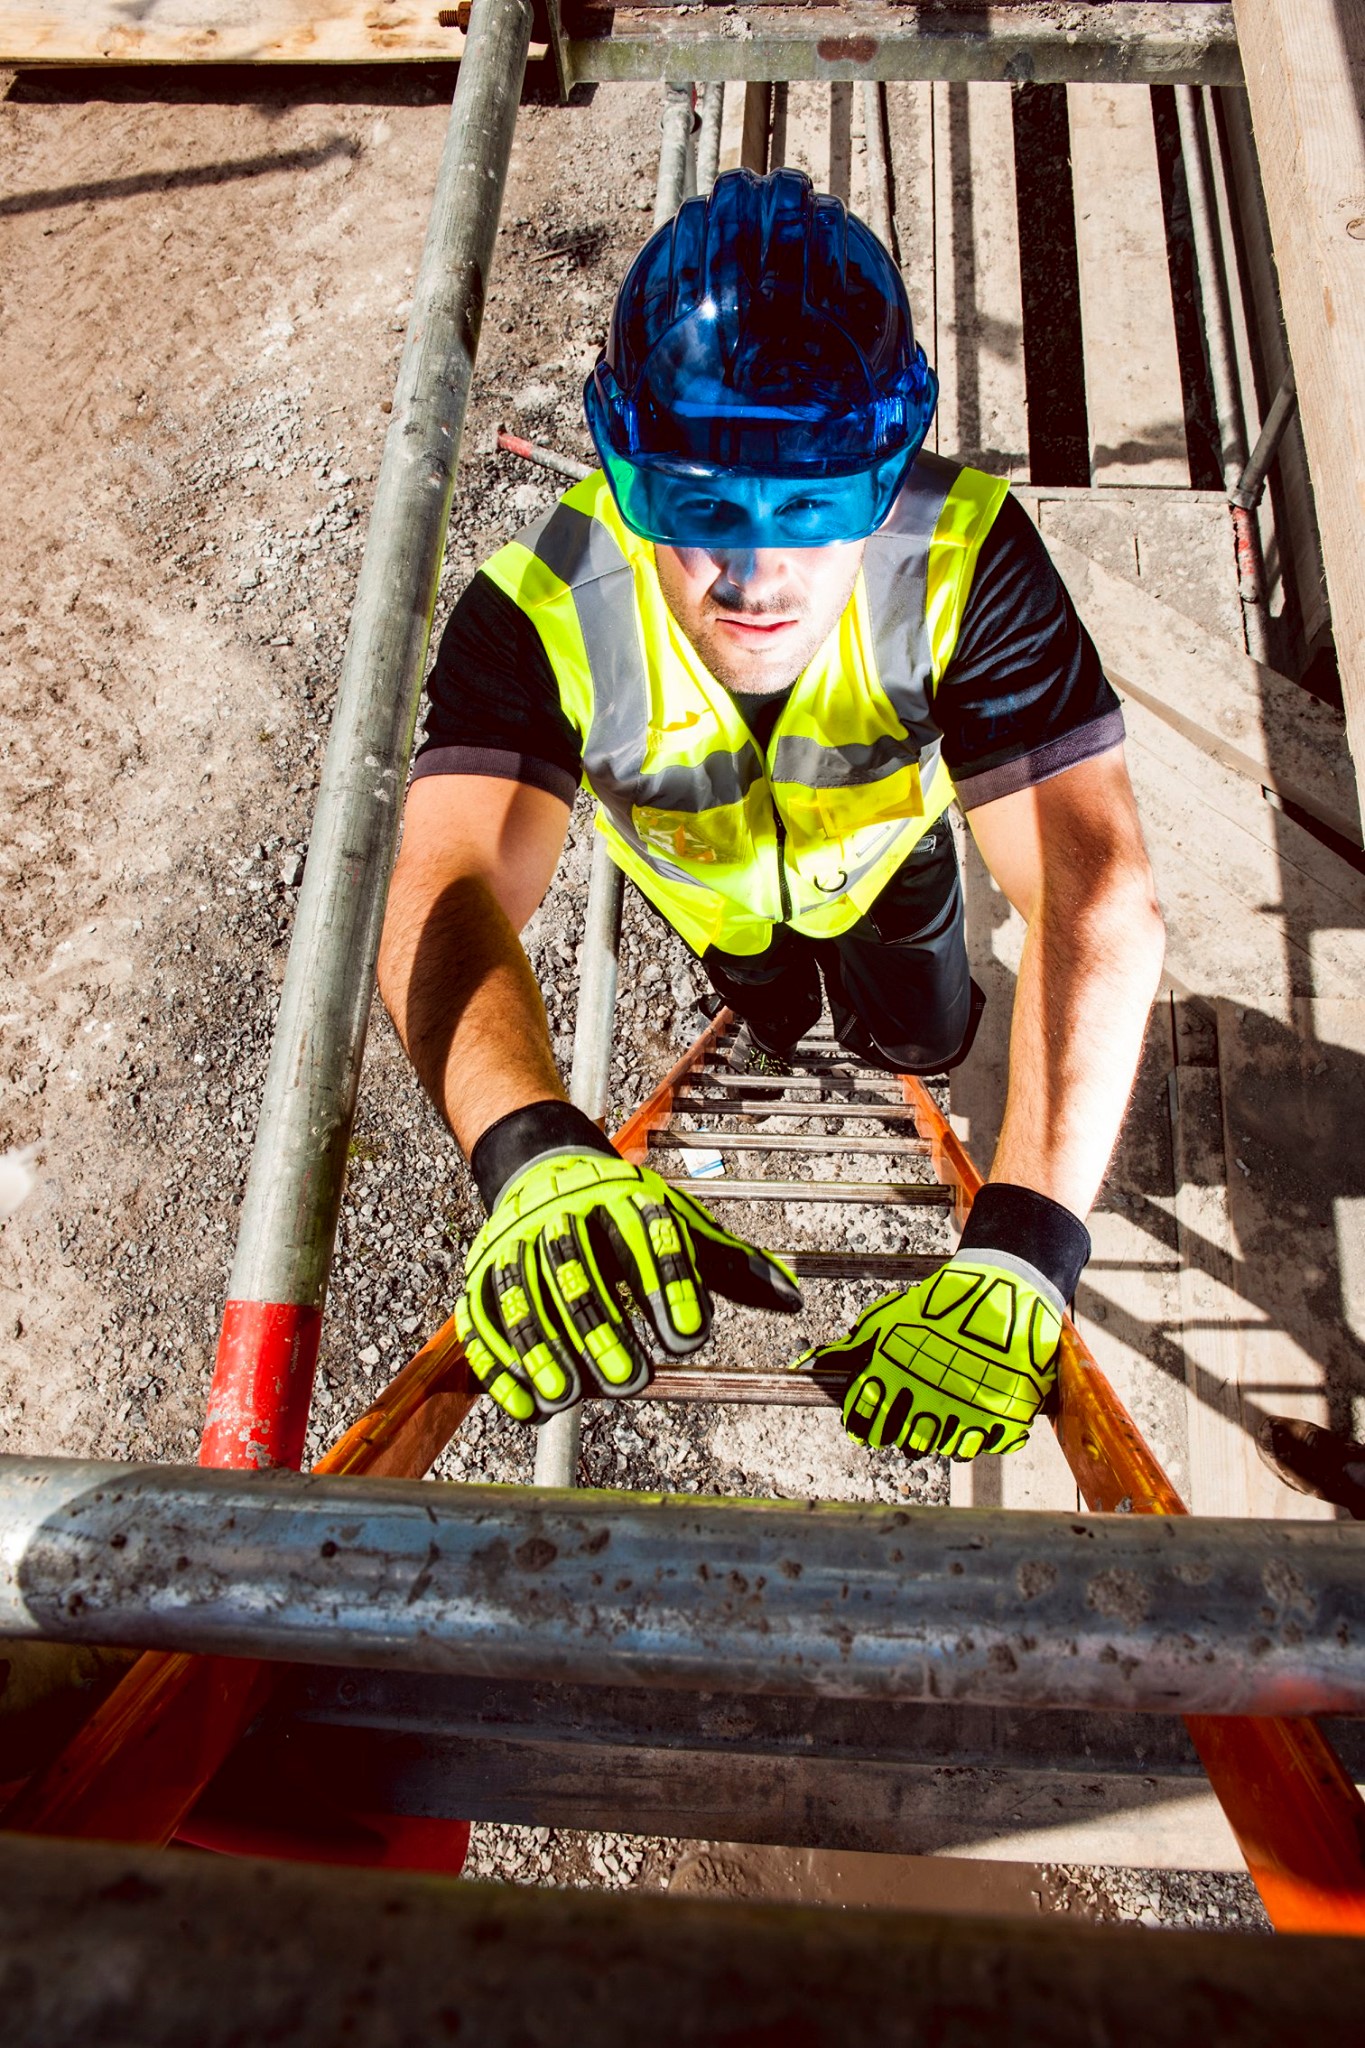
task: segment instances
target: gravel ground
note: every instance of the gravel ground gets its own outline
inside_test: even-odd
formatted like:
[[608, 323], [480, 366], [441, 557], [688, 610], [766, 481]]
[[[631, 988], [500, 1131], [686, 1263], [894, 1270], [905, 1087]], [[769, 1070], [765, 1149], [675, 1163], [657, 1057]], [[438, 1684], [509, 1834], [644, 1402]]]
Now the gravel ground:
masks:
[[[163, 81], [146, 104], [135, 80], [105, 79], [101, 104], [67, 103], [61, 81], [26, 75], [0, 109], [6, 202], [0, 338], [0, 482], [10, 514], [0, 646], [4, 1004], [0, 1024], [0, 1144], [41, 1142], [40, 1188], [0, 1233], [0, 1446], [147, 1460], [193, 1458], [345, 632], [450, 83], [417, 71], [403, 80], [333, 75], [327, 103], [253, 80], [251, 99], [196, 105], [191, 82]], [[649, 221], [658, 135], [654, 93], [618, 87], [573, 110], [524, 109], [448, 546], [438, 621], [484, 556], [552, 500], [553, 481], [491, 448], [499, 423], [582, 458], [588, 453], [578, 394], [624, 265]], [[467, 1173], [375, 1006], [307, 1453], [315, 1457], [448, 1312], [477, 1214]], [[829, 1413], [641, 1403], [587, 1414], [583, 1474], [588, 1483], [679, 1491], [936, 1502], [947, 1499], [942, 1462], [862, 1453]], [[681, 946], [629, 891], [610, 1115], [622, 1118], [696, 1032], [699, 975]], [[686, 1845], [514, 1827], [478, 1827], [469, 1872], [521, 1882], [665, 1885]], [[1177, 1924], [1251, 1924], [1243, 1880], [1065, 1869], [1053, 1888], [1076, 1913]], [[526, 933], [562, 1066], [569, 1056], [591, 826], [581, 801], [551, 897]], [[944, 1221], [884, 1212], [727, 1212], [727, 1220], [779, 1242], [946, 1249]], [[721, 1307], [713, 1358], [775, 1364], [849, 1323], [873, 1289], [822, 1285], [801, 1318], [782, 1324]], [[531, 1438], [483, 1404], [441, 1460], [441, 1478], [529, 1479]]]

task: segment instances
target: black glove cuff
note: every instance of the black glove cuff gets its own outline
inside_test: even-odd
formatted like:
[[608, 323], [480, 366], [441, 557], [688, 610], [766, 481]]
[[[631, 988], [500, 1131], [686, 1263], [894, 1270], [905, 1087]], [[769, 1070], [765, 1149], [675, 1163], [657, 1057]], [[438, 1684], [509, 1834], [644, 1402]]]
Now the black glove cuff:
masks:
[[475, 1145], [468, 1161], [486, 1210], [491, 1212], [506, 1186], [531, 1160], [550, 1152], [589, 1152], [618, 1157], [609, 1139], [583, 1111], [563, 1100], [548, 1099], [511, 1112], [489, 1125]]
[[1083, 1223], [1065, 1207], [1030, 1189], [1006, 1183], [987, 1183], [977, 1194], [961, 1237], [959, 1251], [1001, 1251], [1030, 1263], [1050, 1280], [1066, 1303], [1070, 1303], [1092, 1248], [1090, 1236]]

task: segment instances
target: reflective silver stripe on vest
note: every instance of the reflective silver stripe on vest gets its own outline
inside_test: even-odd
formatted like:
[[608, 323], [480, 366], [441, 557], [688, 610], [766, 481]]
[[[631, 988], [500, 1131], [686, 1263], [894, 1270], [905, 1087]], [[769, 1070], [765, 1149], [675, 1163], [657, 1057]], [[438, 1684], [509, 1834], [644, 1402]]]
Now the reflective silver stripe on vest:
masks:
[[890, 735], [880, 735], [871, 743], [852, 742], [838, 747], [800, 735], [780, 737], [775, 752], [772, 773], [773, 782], [793, 783], [813, 788], [850, 788], [871, 785], [905, 769], [911, 758], [903, 741]]
[[939, 731], [933, 715], [932, 652], [927, 614], [928, 561], [932, 537], [960, 467], [935, 455], [920, 453], [886, 523], [866, 542], [863, 571], [880, 683], [919, 758], [922, 780], [927, 784], [939, 747]]
[[752, 745], [739, 754], [719, 749], [696, 765], [674, 764], [652, 774], [644, 774], [649, 696], [646, 670], [638, 635], [629, 564], [609, 529], [580, 510], [561, 503], [521, 536], [522, 542], [571, 590], [591, 669], [594, 703], [591, 729], [585, 745], [585, 770], [589, 783], [627, 840], [645, 852], [632, 823], [632, 807], [694, 815], [723, 804], [739, 803], [764, 770]]
[[719, 806], [740, 803], [752, 785], [763, 777], [763, 767], [751, 745], [740, 755], [717, 749], [698, 764], [671, 766], [652, 774], [639, 773], [634, 786], [634, 801], [637, 806], [693, 815]]
[[631, 806], [638, 801], [647, 741], [649, 695], [647, 674], [638, 636], [631, 571], [625, 555], [607, 526], [561, 501], [544, 519], [521, 534], [522, 543], [570, 588], [588, 657], [593, 689], [593, 717], [585, 743], [585, 773], [594, 792], [629, 843], [645, 852], [632, 823]]

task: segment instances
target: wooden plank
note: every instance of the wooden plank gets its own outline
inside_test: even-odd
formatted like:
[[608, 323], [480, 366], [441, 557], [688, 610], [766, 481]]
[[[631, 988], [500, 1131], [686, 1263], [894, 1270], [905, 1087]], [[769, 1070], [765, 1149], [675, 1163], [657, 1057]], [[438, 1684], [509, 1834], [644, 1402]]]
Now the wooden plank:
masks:
[[1074, 85], [1067, 88], [1074, 187], [1092, 476], [1103, 483], [1189, 484], [1180, 376], [1166, 256], [1164, 220], [1149, 97], [1114, 85]]
[[[1265, 1413], [1281, 1413], [1349, 1429], [1360, 1383], [1360, 1285], [1365, 1259], [1365, 1189], [1357, 1140], [1365, 1118], [1365, 1001], [1353, 996], [1340, 999], [1299, 997], [1279, 1015], [1263, 1006], [1218, 1003], [1218, 1049], [1228, 1175], [1228, 1217], [1239, 1263], [1235, 1281], [1242, 1303], [1240, 1395], [1247, 1441]], [[1332, 1517], [1333, 1509], [1286, 1489], [1255, 1457], [1248, 1462], [1248, 1512], [1261, 1516]]]
[[1180, 1065], [1171, 1074], [1171, 1105], [1176, 1167], [1176, 1214], [1180, 1247], [1180, 1319], [1186, 1378], [1189, 1475], [1185, 1497], [1193, 1514], [1251, 1514], [1249, 1462], [1257, 1456], [1243, 1429], [1241, 1391], [1244, 1363], [1240, 1329], [1250, 1310], [1237, 1291], [1237, 1260], [1229, 1216], [1221, 1098], [1217, 1067]]
[[1365, 1113], [1365, 1003], [1290, 1000], [1282, 1014], [1221, 1001], [1215, 1006], [1216, 1034], [1192, 1061], [1184, 1052], [1171, 1080], [1181, 1255], [1181, 1301], [1189, 1409], [1191, 1509], [1196, 1513], [1332, 1519], [1333, 1509], [1285, 1488], [1258, 1458], [1255, 1430], [1266, 1413], [1285, 1414], [1316, 1422], [1348, 1423], [1355, 1372], [1358, 1275], [1365, 1266], [1365, 1209], [1354, 1192], [1361, 1183], [1347, 1134]]
[[[1347, 996], [1365, 984], [1365, 929], [1352, 893], [1361, 878], [1219, 764], [1130, 701], [1128, 760], [1168, 929], [1167, 971], [1174, 985], [1188, 993], [1280, 1006], [1293, 994]], [[1342, 877], [1340, 890], [1314, 869], [1319, 859]]]
[[1153, 1010], [1129, 1107], [1107, 1175], [1088, 1221], [1093, 1250], [1076, 1296], [1077, 1322], [1094, 1357], [1178, 1491], [1184, 1493], [1188, 1466], [1185, 1400], [1177, 1379], [1179, 1307], [1179, 1258], [1172, 1210], [1174, 1185], [1166, 1096], [1172, 1059], [1170, 1002], [1162, 999]]
[[945, 455], [1009, 478], [1026, 476], [1028, 440], [1022, 348], [1022, 317], [1010, 86], [965, 82], [932, 84], [932, 164], [933, 336], [925, 342], [940, 379], [940, 398], [933, 428], [934, 446]]
[[865, 1853], [1011, 1858], [1023, 1855], [1157, 1867], [1236, 1868], [1241, 1860], [1181, 1725], [1165, 1718], [969, 1712], [906, 1703], [883, 1713], [849, 1712], [845, 1702], [803, 1703], [719, 1694], [705, 1702], [620, 1689], [445, 1683], [423, 1690], [381, 1674], [310, 1674], [296, 1716], [276, 1715], [244, 1753], [235, 1780], [270, 1782], [277, 1765], [302, 1769], [313, 1782], [345, 1782], [370, 1811], [418, 1811], [484, 1820], [842, 1849]]
[[1358, 767], [1365, 763], [1365, 511], [1365, 127], [1365, 0], [1232, 0], [1299, 397], [1299, 407], [1316, 501], [1326, 578], [1352, 750]]
[[0, 62], [22, 66], [64, 64], [335, 63], [447, 61], [460, 58], [466, 38], [455, 24], [455, 6], [442, 7], [432, 0], [272, 0], [161, 0], [153, 8], [131, 8], [116, 0], [4, 0], [0, 8]]
[[1243, 655], [1238, 649], [1060, 540], [1049, 539], [1049, 550], [1117, 688], [1140, 702], [1154, 715], [1244, 777], [1274, 789], [1343, 836], [1361, 844], [1361, 811], [1343, 720], [1291, 680]]

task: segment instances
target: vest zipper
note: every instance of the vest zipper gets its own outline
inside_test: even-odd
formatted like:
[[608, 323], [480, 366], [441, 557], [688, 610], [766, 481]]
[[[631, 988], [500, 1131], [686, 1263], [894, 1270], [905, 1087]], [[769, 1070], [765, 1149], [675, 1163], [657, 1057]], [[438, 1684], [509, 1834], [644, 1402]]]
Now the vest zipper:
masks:
[[792, 907], [785, 867], [786, 830], [774, 793], [772, 805], [777, 846], [778, 880], [783, 923], [791, 923]]

